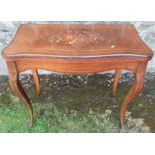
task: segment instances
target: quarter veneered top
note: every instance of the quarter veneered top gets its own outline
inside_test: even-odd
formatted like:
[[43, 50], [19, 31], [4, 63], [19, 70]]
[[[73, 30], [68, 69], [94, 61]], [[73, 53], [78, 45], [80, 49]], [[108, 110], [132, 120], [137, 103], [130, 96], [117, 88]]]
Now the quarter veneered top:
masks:
[[119, 24], [115, 25], [113, 24], [109, 25], [97, 24], [84, 25], [78, 24], [24, 24], [20, 26], [20, 27], [11, 43], [3, 50], [3, 54], [5, 57], [28, 56], [42, 56], [65, 57], [89, 57], [112, 56], [138, 56], [151, 57], [153, 53], [151, 49], [142, 41], [138, 35], [134, 26], [127, 24]]

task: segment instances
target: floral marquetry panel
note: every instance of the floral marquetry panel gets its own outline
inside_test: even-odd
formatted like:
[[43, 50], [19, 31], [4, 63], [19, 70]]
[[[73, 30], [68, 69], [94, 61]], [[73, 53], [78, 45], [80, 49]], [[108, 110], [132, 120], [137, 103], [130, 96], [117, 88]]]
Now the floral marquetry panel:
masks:
[[147, 56], [151, 57], [152, 53], [149, 47], [145, 44], [143, 42], [139, 37], [133, 25], [125, 24], [117, 24], [119, 25], [111, 24], [104, 25], [102, 24], [90, 24], [86, 25], [74, 24], [32, 24], [22, 24], [18, 30], [15, 37], [6, 49], [4, 49], [3, 54], [6, 56], [14, 56], [14, 54], [21, 56], [25, 55], [29, 56], [30, 55], [50, 55], [55, 57], [64, 56], [76, 57], [83, 56], [99, 56], [116, 54], [117, 55], [130, 55]]

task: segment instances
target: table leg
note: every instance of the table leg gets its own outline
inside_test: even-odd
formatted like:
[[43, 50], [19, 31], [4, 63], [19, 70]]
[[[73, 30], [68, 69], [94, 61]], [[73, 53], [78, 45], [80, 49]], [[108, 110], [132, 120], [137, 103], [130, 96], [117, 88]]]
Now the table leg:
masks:
[[29, 125], [30, 129], [32, 127], [33, 117], [33, 111], [31, 103], [29, 99], [21, 85], [19, 79], [19, 74], [18, 69], [15, 62], [7, 62], [9, 73], [10, 86], [11, 88], [14, 92], [23, 102], [28, 110], [29, 114]]
[[40, 95], [40, 91], [41, 87], [40, 86], [40, 82], [38, 73], [37, 69], [32, 69], [32, 72], [35, 83], [36, 87], [36, 92], [38, 96]]
[[140, 93], [143, 88], [144, 84], [144, 75], [147, 63], [140, 63], [136, 72], [136, 75], [135, 80], [133, 85], [130, 89], [125, 99], [121, 108], [120, 115], [120, 119], [121, 127], [123, 127], [124, 115], [127, 109], [128, 104]]
[[121, 76], [121, 70], [117, 70], [116, 69], [115, 74], [114, 82], [112, 95], [115, 96], [116, 95], [117, 85], [118, 87], [118, 82]]

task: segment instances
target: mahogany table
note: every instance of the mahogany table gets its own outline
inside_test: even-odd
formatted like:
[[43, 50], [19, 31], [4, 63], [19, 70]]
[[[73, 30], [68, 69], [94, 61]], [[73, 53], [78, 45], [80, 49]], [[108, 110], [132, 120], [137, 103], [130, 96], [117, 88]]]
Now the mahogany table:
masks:
[[8, 68], [9, 73], [10, 85], [12, 89], [15, 93], [23, 102], [28, 109], [30, 118], [29, 122], [29, 126], [32, 127], [33, 116], [33, 112], [31, 103], [28, 97], [22, 87], [19, 81], [19, 73], [26, 70], [30, 69], [32, 70], [36, 85], [37, 94], [40, 95], [40, 84], [37, 69], [43, 69], [56, 72], [70, 74], [83, 74], [96, 73], [104, 71], [112, 70], [116, 70], [113, 91], [113, 95], [115, 95], [119, 79], [121, 75], [121, 70], [125, 69], [131, 71], [135, 73], [135, 80], [124, 101], [121, 108], [120, 115], [120, 119], [121, 125], [123, 125], [124, 115], [128, 105], [132, 101], [135, 96], [137, 96], [142, 89], [144, 84], [144, 75], [148, 61], [150, 60], [153, 54], [152, 50], [142, 41], [138, 35], [134, 26], [129, 24], [107, 25], [100, 24], [90, 25], [70, 24], [72, 25], [62, 24], [22, 24], [18, 30], [14, 38], [11, 42], [3, 51], [3, 57], [5, 58]]

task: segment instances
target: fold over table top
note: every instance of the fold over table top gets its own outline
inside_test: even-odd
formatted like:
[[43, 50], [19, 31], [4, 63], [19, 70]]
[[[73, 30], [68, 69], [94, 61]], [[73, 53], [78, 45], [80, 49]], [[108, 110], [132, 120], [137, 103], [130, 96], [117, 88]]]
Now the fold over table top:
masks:
[[69, 57], [78, 58], [101, 57], [120, 56], [143, 57], [152, 57], [153, 53], [151, 49], [142, 41], [133, 25], [125, 24], [116, 24], [118, 25], [110, 24], [105, 25], [103, 24], [92, 24], [88, 25], [72, 24], [22, 24], [19, 28], [14, 38], [11, 42], [3, 51], [3, 57], [29, 57], [36, 56], [40, 57], [44, 56], [49, 57], [65, 57], [65, 58]]

